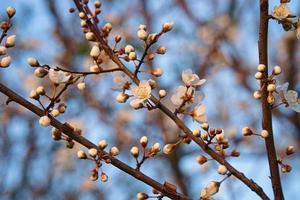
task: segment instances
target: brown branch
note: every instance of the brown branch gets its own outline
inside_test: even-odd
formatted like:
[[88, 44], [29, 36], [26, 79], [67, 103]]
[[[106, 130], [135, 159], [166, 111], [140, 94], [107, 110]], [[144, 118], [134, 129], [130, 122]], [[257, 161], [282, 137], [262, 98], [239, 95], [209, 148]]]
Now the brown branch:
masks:
[[[85, 138], [75, 133], [73, 129], [69, 125], [63, 124], [54, 118], [50, 116], [51, 120], [51, 125], [56, 128], [62, 131], [66, 135], [71, 138], [75, 141], [88, 148], [88, 149], [92, 148], [96, 148], [102, 157], [108, 158], [111, 162], [111, 164], [121, 170], [130, 175], [161, 192], [163, 195], [167, 196], [172, 199], [182, 200], [186, 200], [190, 198], [176, 192], [175, 190], [171, 190], [151, 178], [113, 157], [106, 152], [99, 149], [97, 145], [94, 144]], [[44, 111], [28, 101], [11, 90], [1, 83], [0, 84], [0, 92], [7, 96], [10, 100], [15, 102], [26, 108], [40, 117], [45, 115]]]
[[[259, 196], [263, 199], [269, 199], [267, 195], [266, 195], [261, 187], [252, 180], [247, 178], [245, 175], [237, 170], [225, 160], [222, 156], [217, 153], [206, 144], [202, 139], [195, 137], [190, 129], [183, 122], [158, 100], [155, 97], [151, 96], [150, 100], [164, 113], [175, 122], [180, 129], [190, 138], [200, 146], [202, 150], [208, 154], [215, 160], [219, 163], [226, 166], [229, 172], [245, 184]], [[101, 32], [99, 30], [96, 25], [89, 20], [86, 21], [90, 29], [94, 34], [98, 43], [99, 43], [101, 47], [114, 63], [118, 65], [128, 77], [129, 77], [137, 84], [139, 84], [139, 79], [122, 63], [118, 57], [109, 46], [102, 36]], [[81, 0], [73, 0], [78, 10], [82, 12], [86, 13], [84, 8], [80, 1]]]
[[268, 4], [268, 0], [260, 0], [260, 14], [259, 37], [258, 45], [259, 55], [259, 63], [265, 65], [266, 69], [263, 75], [263, 80], [261, 81], [262, 97], [262, 128], [268, 131], [269, 135], [270, 136], [265, 139], [265, 143], [268, 157], [269, 166], [271, 175], [272, 186], [274, 195], [274, 199], [279, 200], [284, 199], [281, 184], [279, 171], [278, 166], [275, 146], [274, 141], [272, 125], [272, 116], [271, 109], [270, 105], [267, 100], [268, 94], [267, 88], [267, 84], [264, 84], [265, 80], [267, 80], [268, 76], [268, 9], [269, 5]]

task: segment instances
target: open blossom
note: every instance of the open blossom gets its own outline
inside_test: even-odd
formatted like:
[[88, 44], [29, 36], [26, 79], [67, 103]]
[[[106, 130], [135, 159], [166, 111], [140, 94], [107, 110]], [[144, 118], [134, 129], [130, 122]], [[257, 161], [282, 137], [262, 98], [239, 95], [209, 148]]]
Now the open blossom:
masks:
[[208, 122], [207, 121], [205, 113], [206, 109], [205, 105], [201, 104], [199, 105], [198, 105], [195, 107], [194, 108], [192, 112], [191, 111], [191, 115], [193, 119], [194, 120], [200, 123]]
[[219, 191], [220, 183], [215, 181], [210, 181], [212, 182], [209, 182], [207, 186], [204, 188], [202, 190], [200, 195], [201, 199], [207, 199], [211, 197], [211, 196], [215, 194]]
[[151, 97], [151, 87], [148, 81], [147, 80], [143, 80], [138, 84], [140, 85], [132, 87], [132, 92], [135, 98], [135, 99], [131, 101], [131, 104], [140, 103], [142, 103]]
[[198, 75], [193, 73], [191, 69], [187, 69], [182, 72], [182, 79], [186, 86], [199, 86], [205, 83], [207, 81], [204, 79], [199, 79]]
[[275, 6], [272, 12], [272, 16], [276, 18], [277, 19], [282, 20], [286, 18], [290, 15], [292, 15], [292, 14], [289, 8], [287, 3], [280, 3], [280, 5], [279, 6]]
[[[296, 91], [292, 90], [288, 90], [288, 87], [289, 83], [284, 83], [283, 85], [277, 86], [276, 90], [278, 93], [279, 98], [282, 98], [280, 99], [285, 105], [286, 103], [286, 106], [291, 108], [292, 109], [297, 112], [300, 112], [300, 101], [298, 97], [298, 93]], [[278, 101], [278, 96], [277, 99]]]
[[128, 90], [131, 81], [130, 80], [123, 72], [115, 72], [114, 75], [113, 81], [115, 85], [113, 89], [119, 90], [121, 91], [125, 88], [127, 88]]
[[179, 106], [186, 100], [188, 99], [190, 100], [186, 102], [188, 103], [192, 103], [194, 99], [194, 92], [193, 88], [190, 87], [188, 88], [184, 86], [179, 86], [176, 90], [176, 92], [173, 96], [172, 94], [171, 100], [174, 105]]
[[71, 77], [71, 74], [61, 71], [52, 69], [50, 69], [49, 72], [49, 77], [52, 82], [56, 84], [60, 84], [67, 83]]

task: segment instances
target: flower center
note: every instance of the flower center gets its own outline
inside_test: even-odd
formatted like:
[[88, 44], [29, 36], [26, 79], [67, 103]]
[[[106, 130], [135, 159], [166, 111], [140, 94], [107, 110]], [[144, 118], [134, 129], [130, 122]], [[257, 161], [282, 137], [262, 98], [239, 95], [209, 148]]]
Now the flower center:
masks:
[[138, 87], [136, 91], [137, 97], [140, 99], [146, 99], [147, 98], [149, 94], [148, 93], [147, 87], [145, 86], [143, 87]]

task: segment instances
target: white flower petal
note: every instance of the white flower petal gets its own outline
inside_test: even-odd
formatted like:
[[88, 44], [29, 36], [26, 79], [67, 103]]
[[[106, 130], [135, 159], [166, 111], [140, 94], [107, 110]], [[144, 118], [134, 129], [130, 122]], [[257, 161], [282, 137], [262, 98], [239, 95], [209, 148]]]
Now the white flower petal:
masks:
[[49, 72], [49, 77], [52, 82], [58, 84], [60, 84], [68, 82], [71, 77], [71, 75], [65, 72], [52, 69], [50, 69]]

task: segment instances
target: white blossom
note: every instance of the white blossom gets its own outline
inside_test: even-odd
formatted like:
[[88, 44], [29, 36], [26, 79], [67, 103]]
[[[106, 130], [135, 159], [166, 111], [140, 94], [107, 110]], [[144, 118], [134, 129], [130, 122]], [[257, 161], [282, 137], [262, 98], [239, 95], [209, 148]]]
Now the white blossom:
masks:
[[[187, 87], [180, 85], [182, 86], [180, 86], [176, 89], [176, 93], [175, 94], [171, 96], [171, 100], [174, 105], [179, 106], [182, 104], [187, 97], [193, 95], [193, 96], [190, 101], [191, 102], [192, 102], [194, 97], [194, 93], [193, 88], [189, 87], [188, 89]], [[188, 101], [187, 103], [189, 103]]]
[[279, 6], [275, 6], [272, 12], [272, 16], [277, 19], [280, 20], [282, 20], [286, 18], [290, 15], [292, 15], [292, 14], [287, 3], [280, 3], [280, 5]]
[[206, 187], [202, 189], [200, 196], [203, 199], [207, 199], [211, 197], [211, 196], [215, 194], [219, 191], [220, 183], [215, 181], [211, 181], [211, 183], [210, 181]]
[[193, 73], [191, 69], [187, 69], [182, 72], [182, 79], [186, 86], [199, 86], [205, 83], [207, 81], [204, 79], [199, 79], [198, 75]]
[[191, 114], [191, 115], [193, 119], [194, 120], [200, 123], [202, 123], [207, 122], [206, 115], [205, 116], [206, 109], [205, 105], [201, 104], [199, 105], [198, 105], [195, 107], [194, 108]]
[[56, 84], [62, 84], [68, 82], [71, 77], [71, 74], [69, 74], [65, 72], [58, 70], [50, 69], [49, 72], [49, 77], [52, 82]]
[[295, 111], [298, 112], [300, 112], [300, 101], [298, 97], [298, 93], [296, 91], [292, 90], [288, 90], [288, 87], [289, 83], [284, 83], [284, 84], [277, 86], [276, 90], [278, 93], [278, 95], [277, 95], [274, 93], [276, 96], [276, 100], [278, 100], [278, 96], [282, 102], [283, 103], [288, 107], [289, 107]]
[[141, 80], [138, 86], [133, 86], [131, 89], [132, 92], [135, 98], [135, 99], [131, 101], [131, 104], [139, 103], [143, 103], [144, 102], [151, 97], [151, 87], [148, 81], [146, 80]]

